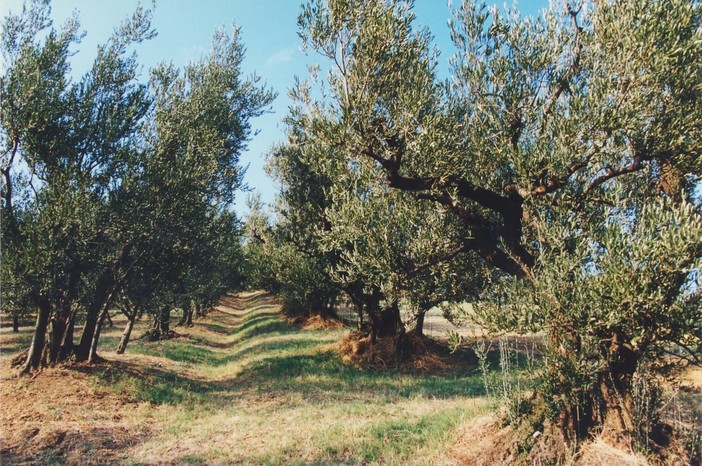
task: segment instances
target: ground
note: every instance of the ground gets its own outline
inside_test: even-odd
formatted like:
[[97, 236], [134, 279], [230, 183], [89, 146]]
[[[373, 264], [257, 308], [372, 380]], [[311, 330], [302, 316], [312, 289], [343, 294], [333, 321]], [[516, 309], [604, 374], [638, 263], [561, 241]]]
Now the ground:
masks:
[[[325, 464], [332, 463], [455, 464], [447, 447], [457, 439], [457, 425], [489, 412], [495, 405], [485, 398], [480, 375], [472, 363], [441, 374], [376, 371], [343, 364], [335, 349], [346, 330], [303, 330], [284, 320], [274, 299], [262, 293], [231, 296], [204, 320], [199, 320], [193, 328], [176, 328], [179, 338], [161, 342], [133, 341], [123, 356], [113, 352], [122, 330], [120, 319], [104, 336], [100, 354], [106, 361], [96, 366], [76, 366], [46, 370], [31, 378], [16, 378], [8, 367], [10, 356], [27, 345], [30, 327], [15, 335], [3, 328], [1, 344], [0, 425], [2, 429], [0, 464], [68, 463], [189, 464], [233, 463], [260, 464]], [[143, 334], [144, 323], [133, 334]]]
[[[27, 346], [32, 334], [29, 324], [16, 334], [9, 328], [0, 328], [0, 464], [440, 464], [494, 464], [511, 460], [509, 444], [514, 438], [497, 416], [502, 388], [520, 389], [531, 363], [527, 352], [501, 348], [514, 356], [513, 373], [506, 374], [497, 367], [496, 343], [485, 361], [493, 370], [486, 376], [476, 356], [454, 359], [454, 363], [436, 371], [361, 367], [339, 354], [340, 344], [351, 329], [318, 321], [296, 326], [283, 317], [273, 296], [258, 292], [228, 296], [207, 318], [197, 320], [193, 328], [176, 327], [177, 338], [160, 342], [132, 341], [124, 355], [114, 353], [125, 319], [114, 318], [115, 325], [105, 331], [99, 353], [105, 361], [94, 366], [76, 365], [45, 370], [32, 377], [17, 377], [9, 365], [10, 358]], [[637, 452], [615, 450], [596, 439], [576, 459], [575, 464], [646, 464], [646, 458]], [[700, 403], [699, 391], [685, 391], [679, 404]], [[687, 375], [689, 387], [702, 381], [697, 372]], [[135, 338], [144, 333], [147, 323], [140, 321], [133, 334]]]

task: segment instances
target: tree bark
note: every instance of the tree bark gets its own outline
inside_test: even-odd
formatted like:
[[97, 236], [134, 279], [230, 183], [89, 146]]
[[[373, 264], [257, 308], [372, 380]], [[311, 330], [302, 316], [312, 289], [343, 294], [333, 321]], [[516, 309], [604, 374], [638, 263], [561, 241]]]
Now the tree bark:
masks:
[[356, 311], [358, 318], [358, 323], [357, 328], [359, 332], [363, 331], [364, 325], [364, 304], [363, 300], [356, 295], [351, 293], [348, 290], [347, 293], [352, 304]]
[[399, 307], [396, 301], [392, 305], [381, 310], [377, 324], [378, 325], [377, 334], [380, 337], [396, 336], [404, 328], [401, 319]]
[[[82, 330], [80, 341], [75, 350], [76, 359], [79, 361], [84, 361], [88, 359], [90, 351], [90, 347], [95, 331], [98, 319], [99, 319], [99, 313], [100, 307], [97, 307], [97, 302], [93, 301], [88, 307], [86, 315], [86, 320]], [[100, 284], [98, 281], [98, 287]]]
[[[634, 401], [632, 395], [632, 386], [639, 359], [638, 355], [621, 335], [616, 332], [601, 349], [602, 353], [607, 355], [608, 366], [598, 373], [596, 383], [587, 391], [579, 395], [578, 400], [565, 403], [558, 417], [557, 425], [568, 442], [586, 438], [594, 428], [603, 428], [608, 431], [614, 441], [628, 442], [636, 428], [633, 416]], [[555, 345], [551, 351], [554, 356], [548, 364], [546, 378], [567, 387], [571, 382], [565, 374], [569, 372], [568, 365], [577, 364], [577, 357], [572, 356], [581, 352], [581, 339], [570, 332], [566, 331], [553, 336], [551, 343]]]
[[136, 318], [136, 312], [132, 312], [127, 314], [128, 322], [123, 333], [122, 337], [116, 350], [117, 354], [123, 354], [125, 351], [130, 339], [131, 334]]
[[159, 316], [158, 323], [158, 328], [160, 332], [162, 337], [167, 337], [170, 331], [170, 320], [171, 306], [164, 306], [161, 311]]
[[379, 336], [379, 330], [381, 326], [380, 321], [380, 305], [381, 295], [379, 289], [374, 289], [371, 294], [364, 294], [363, 297], [364, 307], [369, 317], [370, 329], [370, 338], [371, 344], [375, 344]]
[[388, 307], [379, 310], [380, 296], [376, 294], [367, 302], [369, 314], [371, 321], [371, 341], [375, 342], [377, 338], [390, 337], [396, 336], [404, 327], [402, 323], [399, 308], [397, 302], [393, 303]]
[[113, 262], [102, 273], [98, 279], [92, 301], [88, 307], [86, 317], [86, 321], [83, 328], [81, 338], [79, 343], [76, 347], [74, 352], [78, 361], [84, 361], [88, 359], [90, 355], [91, 347], [100, 313], [103, 308], [115, 294], [118, 283], [115, 283], [115, 276], [117, 272], [128, 259], [132, 247], [132, 243], [127, 243], [122, 248]]
[[58, 360], [61, 361], [67, 360], [74, 352], [75, 348], [74, 341], [74, 336], [75, 320], [77, 312], [77, 309], [74, 308], [70, 313], [68, 322], [65, 330], [61, 340], [58, 357]]
[[95, 328], [93, 338], [92, 338], [88, 357], [86, 361], [90, 364], [97, 360], [97, 349], [102, 328], [108, 314], [109, 303], [105, 303]]
[[609, 371], [601, 376], [599, 388], [603, 403], [602, 410], [604, 414], [600, 422], [604, 428], [620, 436], [626, 436], [634, 432], [635, 426], [633, 415], [633, 409], [634, 403], [632, 393], [633, 380], [638, 364], [638, 355], [624, 340], [621, 336], [615, 333], [609, 348], [609, 354], [610, 360]]
[[50, 364], [55, 364], [68, 357], [74, 352], [73, 335], [73, 325], [76, 313], [75, 304], [78, 294], [78, 287], [81, 276], [81, 269], [77, 259], [68, 273], [68, 279], [64, 291], [61, 296], [51, 323], [51, 329], [49, 349], [49, 360]]
[[12, 316], [13, 320], [13, 331], [14, 333], [19, 332], [19, 314], [18, 312], [14, 312]]
[[192, 326], [193, 307], [194, 307], [191, 301], [186, 301], [183, 305], [183, 310], [182, 308], [183, 313], [181, 318], [177, 325], [180, 326]]
[[185, 320], [185, 325], [190, 327], [193, 326], [193, 320], [194, 308], [198, 308], [196, 303], [195, 306], [189, 306], [188, 309], [187, 316]]
[[416, 318], [415, 333], [420, 336], [423, 336], [423, 330], [426, 311], [421, 311], [417, 316]]
[[42, 297], [38, 301], [38, 308], [37, 317], [34, 334], [28, 354], [27, 360], [21, 373], [27, 373], [40, 367], [43, 351], [45, 346], [47, 329], [51, 312], [51, 308], [48, 299]]

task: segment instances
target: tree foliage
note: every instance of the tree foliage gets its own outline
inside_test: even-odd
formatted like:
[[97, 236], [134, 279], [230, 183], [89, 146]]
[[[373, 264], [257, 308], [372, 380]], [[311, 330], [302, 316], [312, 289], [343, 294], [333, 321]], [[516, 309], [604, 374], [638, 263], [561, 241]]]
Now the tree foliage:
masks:
[[[298, 20], [304, 45], [320, 56], [321, 64], [291, 92], [298, 105], [290, 112], [288, 146], [277, 154], [285, 198], [295, 187], [291, 160], [301, 160], [324, 184], [325, 205], [318, 209], [315, 254], [334, 251], [334, 261], [328, 264], [329, 275], [346, 290], [355, 284], [361, 295], [390, 306], [402, 299], [421, 306], [442, 300], [480, 300], [483, 320], [497, 330], [538, 331], [545, 335], [549, 355], [541, 395], [558, 408], [562, 427], [584, 436], [590, 427], [604, 424], [623, 431], [634, 431], [630, 398], [635, 371], [662, 374], [662, 351], [682, 351], [688, 359], [699, 359], [699, 206], [691, 201], [700, 176], [702, 112], [702, 12], [698, 2], [645, 0], [568, 2], [537, 17], [522, 18], [514, 8], [497, 9], [465, 0], [456, 8], [450, 26], [456, 53], [451, 59], [451, 76], [443, 82], [436, 73], [437, 56], [428, 31], [416, 25], [411, 2], [375, 0], [361, 2], [314, 0], [306, 4]], [[287, 216], [293, 219], [306, 203], [296, 200]]]
[[[222, 30], [215, 33], [211, 53], [180, 71], [166, 63], [153, 70], [149, 84], [142, 82], [134, 47], [156, 35], [150, 26], [151, 12], [140, 7], [97, 49], [95, 61], [89, 71], [74, 82], [70, 68], [71, 47], [80, 41], [78, 19], [74, 16], [58, 31], [51, 23], [49, 1], [35, 0], [3, 21], [2, 52], [7, 65], [2, 80], [2, 120], [3, 280], [3, 295], [13, 302], [38, 308], [37, 326], [24, 370], [75, 356], [79, 360], [94, 358], [101, 327], [110, 306], [121, 303], [162, 316], [174, 308], [211, 306], [224, 292], [237, 285], [241, 259], [237, 218], [229, 212], [237, 189], [241, 188], [240, 154], [251, 134], [250, 119], [262, 113], [274, 95], [260, 86], [257, 78], [243, 79], [240, 69], [244, 51], [237, 27], [229, 34]], [[74, 343], [73, 330], [79, 319], [84, 321], [80, 343]]]

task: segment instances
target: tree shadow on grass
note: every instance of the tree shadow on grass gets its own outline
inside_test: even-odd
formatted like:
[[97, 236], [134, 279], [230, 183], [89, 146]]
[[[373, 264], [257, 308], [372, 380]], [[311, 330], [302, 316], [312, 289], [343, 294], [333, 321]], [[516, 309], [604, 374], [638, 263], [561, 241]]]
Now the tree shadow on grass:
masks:
[[200, 402], [206, 402], [210, 399], [207, 394], [217, 389], [206, 381], [199, 380], [167, 370], [137, 364], [125, 361], [105, 361], [96, 365], [84, 365], [76, 366], [75, 370], [96, 377], [102, 385], [109, 387], [113, 391], [123, 395], [132, 401], [138, 401], [156, 404], [180, 404]]
[[0, 340], [0, 356], [3, 358], [13, 356], [28, 347], [32, 339], [32, 332], [27, 330], [21, 330], [21, 332], [2, 334]]
[[[225, 343], [212, 342], [203, 337], [142, 344], [138, 352], [166, 358], [170, 360], [214, 368], [214, 374], [209, 381], [157, 368], [146, 367], [115, 361], [96, 375], [109, 385], [115, 385], [135, 393], [138, 399], [155, 403], [204, 402], [256, 395], [265, 392], [273, 396], [294, 394], [300, 399], [313, 403], [329, 401], [370, 399], [397, 400], [420, 396], [444, 399], [458, 397], [486, 397], [484, 377], [480, 372], [474, 353], [466, 351], [455, 357], [460, 360], [453, 368], [439, 373], [401, 371], [396, 369], [380, 370], [343, 364], [338, 353], [330, 348], [330, 344], [340, 339], [343, 331], [301, 331], [288, 323], [272, 305], [260, 302], [270, 299], [269, 295], [259, 295], [250, 300], [257, 306], [247, 312], [247, 318], [239, 325], [228, 328], [217, 323], [201, 323], [197, 324], [230, 336], [232, 340]], [[493, 370], [500, 370], [494, 365], [500, 354], [495, 350], [488, 355]], [[225, 352], [212, 349], [230, 349]]]
[[[481, 375], [475, 368], [469, 366], [444, 374], [411, 373], [389, 370], [367, 369], [341, 364], [338, 354], [332, 350], [316, 354], [273, 356], [258, 360], [251, 364], [244, 373], [247, 383], [254, 384], [260, 390], [272, 392], [293, 392], [312, 402], [327, 401], [354, 398], [370, 400], [377, 398], [385, 400], [398, 399], [407, 399], [419, 396], [445, 399], [457, 397], [478, 397], [485, 396], [484, 386]], [[236, 380], [226, 381], [234, 385]]]
[[270, 342], [247, 348], [236, 355], [210, 362], [221, 364], [230, 359], [240, 360], [244, 367], [233, 377], [211, 381], [198, 379], [161, 368], [148, 367], [123, 361], [112, 361], [96, 367], [83, 366], [79, 370], [88, 371], [114, 390], [137, 400], [158, 404], [213, 403], [234, 399], [243, 400], [248, 396], [257, 396], [261, 394], [287, 396], [292, 395], [311, 404], [377, 400], [386, 402], [423, 396], [429, 398], [447, 399], [457, 397], [480, 397], [485, 395], [481, 375], [471, 366], [451, 373], [438, 375], [374, 370], [344, 365], [334, 351], [317, 352], [311, 351], [320, 344], [319, 339], [311, 338], [294, 341]]
[[197, 322], [196, 325], [205, 329], [211, 332], [223, 335], [227, 335], [231, 333], [231, 327], [225, 326], [226, 325], [217, 324], [209, 322]]

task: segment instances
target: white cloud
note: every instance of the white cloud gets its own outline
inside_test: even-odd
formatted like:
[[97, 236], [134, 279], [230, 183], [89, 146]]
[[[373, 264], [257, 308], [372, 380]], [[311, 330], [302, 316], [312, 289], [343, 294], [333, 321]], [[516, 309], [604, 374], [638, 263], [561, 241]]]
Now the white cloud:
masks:
[[292, 47], [287, 47], [280, 50], [271, 55], [267, 60], [265, 64], [266, 68], [272, 68], [278, 65], [291, 61], [296, 51], [296, 48], [291, 46]]

